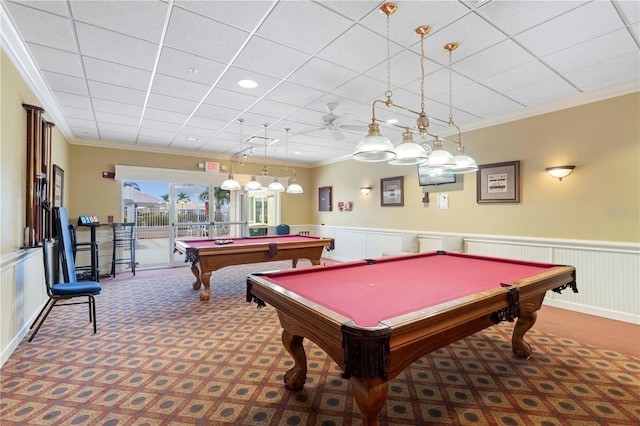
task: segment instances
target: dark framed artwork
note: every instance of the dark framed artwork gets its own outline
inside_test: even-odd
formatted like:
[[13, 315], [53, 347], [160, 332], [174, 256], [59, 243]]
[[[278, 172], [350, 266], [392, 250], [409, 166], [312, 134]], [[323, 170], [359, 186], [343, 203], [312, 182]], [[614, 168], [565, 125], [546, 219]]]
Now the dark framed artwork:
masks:
[[57, 165], [53, 164], [53, 207], [63, 207], [63, 202], [64, 180], [64, 170]]
[[332, 189], [331, 185], [326, 187], [320, 187], [318, 192], [319, 206], [319, 211], [332, 211]]
[[520, 203], [519, 161], [512, 161], [510, 162], [497, 163], [478, 166], [477, 177], [477, 203]]
[[398, 177], [384, 178], [381, 179], [381, 206], [404, 206], [403, 176]]

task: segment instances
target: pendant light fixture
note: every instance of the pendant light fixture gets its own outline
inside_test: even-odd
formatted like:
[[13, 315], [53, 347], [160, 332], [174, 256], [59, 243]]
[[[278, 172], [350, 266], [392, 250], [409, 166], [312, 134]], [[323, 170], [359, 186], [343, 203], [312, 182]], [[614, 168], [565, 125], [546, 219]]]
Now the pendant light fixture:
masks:
[[[393, 3], [385, 3], [380, 8], [380, 12], [386, 16], [387, 79], [386, 100], [374, 100], [372, 104], [372, 117], [367, 136], [358, 144], [352, 156], [357, 161], [386, 161], [394, 165], [402, 165], [419, 164], [435, 173], [441, 173], [450, 169], [456, 173], [465, 173], [477, 170], [474, 160], [464, 154], [464, 149], [458, 136], [458, 142], [448, 140], [429, 133], [429, 118], [425, 111], [425, 66], [424, 39], [431, 29], [427, 26], [421, 26], [415, 29], [415, 34], [420, 36], [420, 59], [421, 77], [420, 82], [421, 110], [418, 112], [394, 103], [392, 97], [390, 78], [390, 15], [396, 12], [397, 6]], [[380, 134], [380, 126], [375, 114], [377, 104], [383, 104], [388, 108], [395, 107], [417, 116], [416, 125], [412, 127], [401, 125], [387, 121], [386, 123], [403, 129], [403, 142], [396, 147], [386, 138]], [[457, 144], [456, 158], [449, 152], [443, 149], [444, 141]], [[451, 90], [451, 53], [458, 45], [454, 43], [445, 46], [445, 50], [449, 50], [450, 58], [449, 62], [450, 84]], [[459, 128], [453, 122], [452, 114], [450, 114], [449, 121], [431, 118], [457, 128], [460, 134]], [[427, 136], [434, 137], [433, 150], [426, 142]], [[419, 143], [413, 143], [413, 134], [419, 135], [420, 139]], [[450, 89], [450, 101], [452, 97]]]
[[[287, 193], [294, 194], [299, 194], [303, 193], [303, 189], [296, 179], [296, 174], [295, 169], [291, 169], [293, 172], [293, 177], [291, 181], [286, 190]], [[288, 135], [291, 128], [285, 128], [286, 136], [286, 142], [285, 147], [287, 164], [288, 162]]]
[[453, 42], [445, 45], [443, 49], [448, 52], [449, 58], [449, 91], [450, 97], [449, 101], [450, 109], [448, 126], [457, 128], [458, 138], [458, 145], [456, 148], [456, 154], [454, 157], [455, 165], [447, 168], [447, 172], [457, 174], [476, 172], [478, 168], [477, 164], [474, 159], [465, 154], [465, 149], [461, 142], [461, 136], [459, 127], [455, 123], [453, 119], [453, 100], [452, 69], [452, 52], [458, 47], [457, 43]]
[[[230, 172], [227, 179], [222, 183], [220, 188], [224, 190], [239, 190], [243, 188], [238, 181], [234, 179], [233, 168], [233, 162], [231, 162], [230, 168]], [[242, 134], [242, 130], [244, 119], [240, 118], [239, 120], [240, 124], [240, 152], [242, 152], [243, 138]]]

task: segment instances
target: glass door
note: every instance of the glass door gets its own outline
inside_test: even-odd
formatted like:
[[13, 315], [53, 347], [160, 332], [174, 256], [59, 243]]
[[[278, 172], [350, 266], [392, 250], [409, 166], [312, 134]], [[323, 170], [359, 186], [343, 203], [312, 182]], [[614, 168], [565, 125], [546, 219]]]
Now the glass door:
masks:
[[211, 190], [211, 186], [199, 184], [174, 183], [170, 185], [171, 212], [170, 210], [171, 223], [169, 235], [169, 246], [173, 254], [171, 257], [171, 266], [181, 266], [186, 265], [184, 261], [184, 255], [177, 253], [173, 253], [173, 249], [175, 240], [185, 240], [204, 239], [209, 238], [211, 231], [211, 225], [217, 209], [210, 199]]

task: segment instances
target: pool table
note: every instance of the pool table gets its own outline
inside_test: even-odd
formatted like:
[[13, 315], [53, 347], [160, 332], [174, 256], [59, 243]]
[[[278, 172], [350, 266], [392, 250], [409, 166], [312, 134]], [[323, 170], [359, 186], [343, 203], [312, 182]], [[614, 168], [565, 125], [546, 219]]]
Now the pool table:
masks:
[[259, 307], [269, 304], [276, 309], [282, 328], [283, 345], [293, 358], [294, 366], [286, 372], [284, 379], [287, 389], [300, 390], [305, 383], [307, 369], [303, 341], [305, 337], [316, 343], [342, 368], [351, 385], [365, 425], [376, 425], [378, 414], [386, 402], [389, 381], [422, 356], [497, 323], [517, 319], [512, 336], [512, 350], [518, 357], [529, 358], [532, 349], [522, 338], [536, 321], [536, 315], [548, 290], [560, 291], [570, 286], [576, 293], [575, 268], [568, 266], [504, 259], [438, 251], [310, 268], [249, 275], [247, 279], [247, 301], [257, 302]]
[[299, 259], [309, 259], [313, 265], [319, 265], [324, 247], [331, 251], [334, 247], [334, 239], [304, 235], [283, 235], [281, 236], [268, 236], [222, 239], [175, 240], [174, 250], [185, 255], [185, 262], [191, 262], [191, 270], [195, 277], [193, 288], [197, 290], [203, 284], [204, 288], [200, 295], [200, 300], [205, 301], [210, 299], [210, 277], [212, 272], [226, 266], [282, 260], [292, 260], [292, 266], [296, 267]]

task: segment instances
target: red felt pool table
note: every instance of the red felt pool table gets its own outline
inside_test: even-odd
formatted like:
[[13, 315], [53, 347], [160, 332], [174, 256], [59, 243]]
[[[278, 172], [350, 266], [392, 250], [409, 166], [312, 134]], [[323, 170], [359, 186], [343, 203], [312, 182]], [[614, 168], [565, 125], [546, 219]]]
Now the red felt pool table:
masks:
[[328, 250], [335, 248], [333, 239], [299, 235], [283, 235], [281, 236], [270, 236], [224, 239], [176, 240], [174, 250], [185, 255], [185, 262], [191, 262], [191, 270], [195, 277], [193, 288], [198, 290], [203, 283], [204, 288], [199, 297], [203, 302], [210, 299], [210, 277], [212, 272], [226, 266], [282, 260], [292, 260], [293, 268], [297, 266], [298, 259], [309, 259], [313, 265], [319, 265], [324, 247]]
[[316, 343], [342, 368], [351, 385], [365, 424], [376, 425], [378, 414], [385, 403], [388, 390], [388, 382], [419, 358], [435, 350], [504, 320], [512, 321], [518, 317], [512, 336], [512, 350], [519, 357], [528, 358], [532, 349], [523, 339], [524, 334], [532, 327], [547, 290], [558, 291], [570, 286], [577, 293], [574, 267], [442, 252], [432, 252], [311, 268], [250, 275], [247, 279], [247, 301], [257, 301], [259, 307], [267, 303], [276, 308], [281, 323], [283, 344], [296, 363], [285, 375], [285, 387], [294, 390], [301, 389], [305, 382], [307, 369], [303, 341], [305, 337]]

